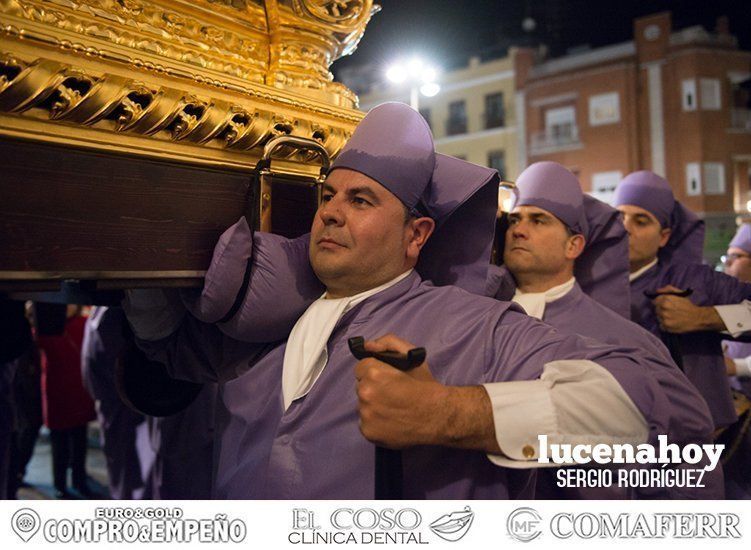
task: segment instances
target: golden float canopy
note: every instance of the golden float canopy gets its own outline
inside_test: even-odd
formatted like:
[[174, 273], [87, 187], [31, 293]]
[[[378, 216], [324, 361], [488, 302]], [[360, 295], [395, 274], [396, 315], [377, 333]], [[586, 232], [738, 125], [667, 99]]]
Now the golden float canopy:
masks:
[[[335, 157], [361, 118], [354, 93], [333, 79], [328, 67], [336, 59], [353, 51], [377, 6], [367, 0], [0, 0], [0, 153], [4, 158], [0, 213], [0, 282], [58, 282], [65, 279], [189, 279], [202, 276], [218, 234], [248, 210], [249, 194], [258, 193], [258, 171], [254, 169], [270, 139], [285, 135], [312, 140]], [[280, 166], [291, 173], [316, 177], [315, 153], [282, 146]]]

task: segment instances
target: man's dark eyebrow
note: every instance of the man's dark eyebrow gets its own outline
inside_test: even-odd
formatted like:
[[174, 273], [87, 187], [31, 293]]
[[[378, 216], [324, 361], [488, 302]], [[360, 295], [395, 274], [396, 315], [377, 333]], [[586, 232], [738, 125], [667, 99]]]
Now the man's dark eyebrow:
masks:
[[[380, 201], [374, 191], [368, 187], [363, 186], [361, 187], [355, 187], [348, 189], [347, 193], [349, 196], [364, 195], [368, 196], [373, 202], [380, 202]], [[338, 192], [329, 184], [324, 182], [323, 189], [324, 191], [336, 194]]]
[[530, 218], [535, 219], [549, 219], [552, 217], [548, 214], [543, 212], [534, 212], [529, 214]]
[[353, 196], [355, 195], [362, 194], [367, 195], [376, 201], [378, 198], [373, 190], [368, 187], [362, 187], [354, 187], [349, 189], [348, 193]]

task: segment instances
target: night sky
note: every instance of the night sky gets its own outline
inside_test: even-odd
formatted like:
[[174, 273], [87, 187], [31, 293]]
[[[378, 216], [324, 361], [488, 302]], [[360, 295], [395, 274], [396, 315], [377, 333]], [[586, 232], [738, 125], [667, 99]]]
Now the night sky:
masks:
[[[751, 50], [751, 0], [621, 0], [384, 0], [377, 0], [383, 9], [373, 17], [357, 50], [351, 56], [343, 58], [333, 65], [332, 69], [372, 62], [384, 67], [393, 59], [415, 53], [446, 69], [463, 64], [468, 56], [477, 55], [484, 58], [502, 55], [509, 45], [531, 45], [542, 42], [547, 45], [552, 55], [563, 55], [570, 48], [588, 44], [593, 47], [621, 42], [632, 38], [632, 19], [636, 17], [666, 10], [672, 11], [674, 30], [701, 23], [709, 30], [714, 30], [716, 18], [721, 14], [729, 17], [731, 32], [738, 37], [742, 48]], [[521, 20], [530, 15], [538, 24], [534, 33], [524, 33]]]

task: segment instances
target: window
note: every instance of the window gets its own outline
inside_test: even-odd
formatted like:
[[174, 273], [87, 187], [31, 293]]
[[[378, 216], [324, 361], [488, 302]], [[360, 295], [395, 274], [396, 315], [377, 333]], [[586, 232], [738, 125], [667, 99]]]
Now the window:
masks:
[[590, 194], [594, 197], [611, 205], [615, 195], [615, 189], [622, 178], [622, 172], [618, 171], [610, 171], [592, 174], [592, 190]]
[[505, 176], [505, 151], [501, 150], [496, 150], [488, 152], [487, 161], [489, 167], [498, 171], [502, 180]]
[[620, 122], [619, 95], [616, 91], [611, 93], [597, 95], [589, 97], [589, 122], [591, 126], [595, 126], [616, 123]]
[[682, 81], [682, 106], [684, 111], [695, 111], [696, 109], [697, 96], [696, 81], [692, 79]]
[[570, 142], [578, 139], [578, 132], [576, 127], [575, 108], [572, 106], [568, 107], [549, 109], [545, 112], [545, 120], [546, 134], [549, 139], [555, 142]]
[[688, 163], [686, 166], [686, 191], [688, 196], [696, 196], [701, 194], [701, 176], [699, 163]]
[[720, 81], [717, 79], [704, 79], [700, 79], [700, 96], [701, 108], [704, 110], [721, 110], [721, 94]]
[[453, 135], [466, 133], [467, 129], [466, 105], [464, 100], [449, 102], [449, 118], [447, 122], [447, 135]]
[[505, 95], [501, 92], [490, 94], [485, 96], [485, 128], [487, 129], [505, 126], [505, 119], [504, 96]]
[[423, 118], [424, 118], [428, 125], [432, 130], [431, 115], [431, 109], [429, 108], [421, 108], [420, 107], [419, 112]]
[[703, 174], [705, 193], [708, 195], [720, 195], [725, 194], [725, 175], [724, 164], [722, 163], [709, 162], [703, 164]]

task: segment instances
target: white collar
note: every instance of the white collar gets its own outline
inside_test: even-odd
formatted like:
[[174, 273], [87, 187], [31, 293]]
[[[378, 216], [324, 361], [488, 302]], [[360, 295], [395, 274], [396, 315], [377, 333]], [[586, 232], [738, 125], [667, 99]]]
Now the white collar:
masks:
[[629, 282], [632, 282], [640, 277], [658, 263], [658, 259], [656, 257], [653, 261], [641, 268], [634, 272], [629, 274]]
[[512, 300], [522, 306], [529, 316], [539, 319], [543, 318], [546, 304], [551, 303], [563, 297], [573, 289], [576, 281], [574, 276], [566, 282], [542, 292], [532, 293], [525, 293], [517, 289]]
[[362, 301], [395, 285], [410, 275], [413, 270], [411, 269], [380, 286], [352, 296], [328, 299], [325, 293], [317, 300], [312, 303], [298, 320], [291, 331], [284, 354], [282, 378], [282, 393], [284, 408], [286, 411], [293, 401], [304, 396], [311, 390], [327, 363], [328, 357], [326, 346], [334, 328], [343, 315]]

